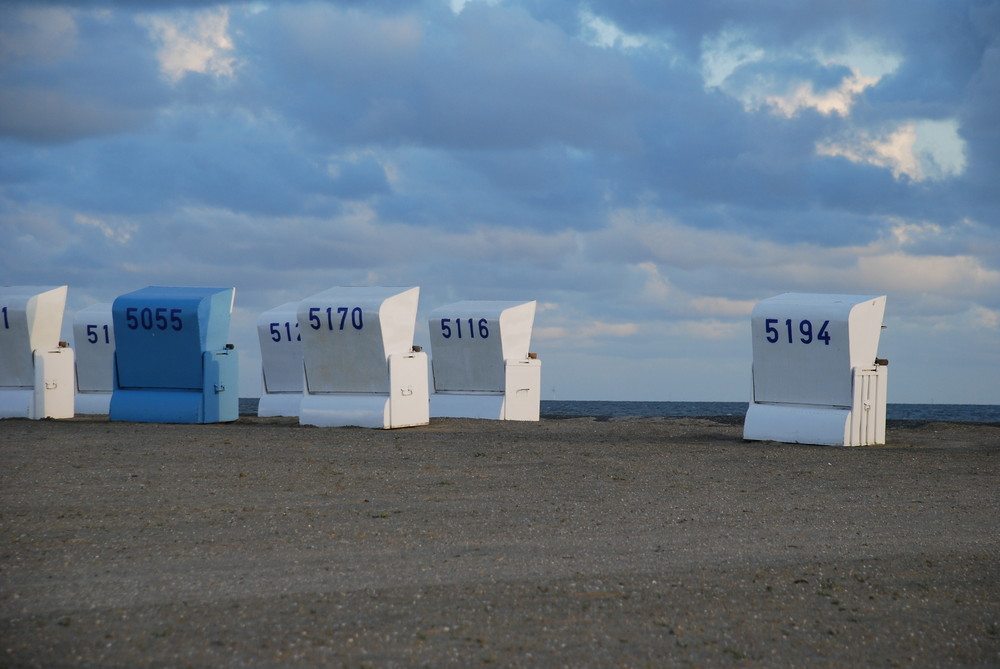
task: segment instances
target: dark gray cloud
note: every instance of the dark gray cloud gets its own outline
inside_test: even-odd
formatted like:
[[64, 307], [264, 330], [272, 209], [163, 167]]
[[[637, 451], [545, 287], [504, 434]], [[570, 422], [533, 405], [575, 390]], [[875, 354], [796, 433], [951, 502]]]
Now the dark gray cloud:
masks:
[[544, 230], [590, 229], [600, 225], [604, 207], [602, 200], [609, 179], [592, 154], [573, 150], [560, 144], [536, 149], [513, 149], [506, 151], [464, 151], [430, 157], [421, 152], [398, 162], [399, 169], [406, 177], [401, 180], [393, 197], [382, 200], [376, 205], [386, 219], [449, 229], [465, 229], [485, 225]]
[[552, 26], [537, 22], [518, 8], [490, 7], [473, 2], [458, 17], [446, 12], [440, 15], [441, 24], [430, 26], [410, 15], [388, 17], [345, 13], [332, 6], [314, 5], [303, 11], [283, 7], [258, 16], [242, 28], [270, 40], [275, 59], [264, 67], [260, 82], [288, 114], [305, 120], [318, 131], [344, 143], [411, 144], [460, 149], [518, 148], [556, 142], [584, 148], [625, 149], [636, 144], [630, 121], [633, 107], [642, 95], [625, 59], [592, 50]]
[[[193, 127], [183, 116], [163, 123], [157, 134], [124, 134], [99, 142], [78, 142], [59, 151], [65, 162], [52, 165], [52, 172], [36, 167], [16, 191], [19, 198], [40, 197], [79, 210], [102, 213], [145, 213], [176, 210], [185, 206], [207, 206], [251, 213], [286, 214], [336, 212], [338, 197], [362, 197], [385, 190], [385, 183], [367, 165], [351, 166], [335, 179], [329, 177], [324, 162], [290, 149], [291, 136], [280, 128], [237, 114], [221, 113], [213, 118], [203, 115]], [[40, 158], [31, 147], [13, 147], [10, 157], [23, 156], [28, 164]], [[70, 169], [69, 164], [85, 168]]]
[[[691, 62], [645, 57], [631, 60], [619, 52], [588, 47], [555, 22], [541, 21], [527, 9], [472, 2], [456, 17], [440, 2], [427, 22], [407, 9], [393, 13], [345, 11], [343, 3], [280, 3], [263, 13], [232, 15], [236, 51], [244, 60], [232, 82], [192, 72], [172, 87], [155, 73], [155, 50], [146, 31], [127, 15], [83, 19], [81, 26], [101, 39], [85, 40], [78, 59], [45, 77], [11, 68], [10, 74], [50, 84], [27, 95], [12, 85], [3, 92], [17, 102], [6, 106], [1, 128], [24, 140], [53, 141], [138, 129], [167, 98], [191, 110], [158, 123], [162, 133], [113, 141], [99, 151], [79, 151], [95, 163], [79, 185], [82, 206], [97, 208], [95, 182], [119, 184], [120, 194], [103, 199], [124, 208], [199, 203], [253, 213], [336, 212], [336, 199], [376, 199], [379, 210], [392, 219], [448, 226], [476, 222], [555, 227], [598, 225], [602, 198], [612, 192], [620, 205], [653, 198], [665, 206], [688, 201], [719, 202], [756, 211], [808, 209], [843, 202], [855, 213], [891, 209], [885, 198], [911, 199], [884, 171], [834, 158], [816, 158], [815, 144], [841, 121], [807, 111], [788, 121], [762, 110], [748, 115], [739, 102], [721, 92], [706, 91]], [[405, 145], [455, 153], [454, 157], [414, 167], [427, 177], [407, 173], [407, 189], [393, 191], [380, 164], [340, 165], [337, 179], [327, 174], [329, 155], [369, 144], [391, 150]], [[818, 92], [835, 87], [845, 79], [846, 68], [793, 57], [750, 63], [736, 70], [728, 84], [738, 88], [763, 78], [808, 78]], [[694, 36], [723, 28], [710, 11], [690, 10], [668, 16], [654, 7], [639, 6], [647, 33], [664, 23]], [[274, 124], [246, 122], [213, 109], [218, 106], [279, 115]], [[897, 112], [904, 103], [891, 77], [870, 92]], [[774, 17], [748, 16], [735, 5], [722, 4], [731, 22], [771, 25]], [[588, 7], [637, 30], [620, 5]], [[83, 89], [93, 98], [80, 103], [41, 104], [38, 99], [62, 100]], [[796, 14], [814, 30], [823, 29], [824, 11]], [[307, 127], [273, 141], [286, 121]], [[145, 54], [136, 60], [111, 57], [122, 52]], [[843, 198], [851, 181], [862, 184], [850, 198]], [[858, 18], [850, 7], [835, 13]], [[938, 115], [950, 109], [938, 100]]]
[[66, 14], [54, 9], [49, 11], [14, 5], [0, 9], [0, 37], [7, 43], [0, 51], [0, 135], [34, 143], [56, 144], [93, 136], [102, 136], [137, 130], [152, 120], [156, 110], [169, 101], [168, 94], [158, 79], [156, 61], [145, 33], [129, 16], [116, 15]]

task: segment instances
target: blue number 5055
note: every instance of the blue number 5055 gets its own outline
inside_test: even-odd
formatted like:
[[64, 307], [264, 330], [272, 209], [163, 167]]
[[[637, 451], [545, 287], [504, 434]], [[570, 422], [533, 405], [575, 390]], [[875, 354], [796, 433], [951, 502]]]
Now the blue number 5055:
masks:
[[159, 307], [154, 309], [149, 307], [142, 308], [141, 310], [137, 307], [127, 307], [126, 312], [126, 324], [128, 328], [133, 330], [140, 329], [151, 330], [155, 329], [164, 330], [171, 329], [175, 331], [183, 330], [182, 312], [181, 308], [171, 308]]

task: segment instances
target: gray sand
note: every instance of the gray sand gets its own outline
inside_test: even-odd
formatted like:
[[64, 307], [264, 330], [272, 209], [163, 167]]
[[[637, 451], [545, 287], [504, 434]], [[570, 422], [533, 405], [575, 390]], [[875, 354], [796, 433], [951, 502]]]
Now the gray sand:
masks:
[[294, 419], [244, 419], [229, 425], [145, 425], [78, 417], [67, 421], [0, 420], [0, 666], [763, 666], [1000, 666], [999, 425], [891, 423], [886, 447], [850, 449], [743, 442], [739, 421], [702, 419], [542, 420], [539, 424], [435, 419], [430, 426], [393, 431], [299, 427]]

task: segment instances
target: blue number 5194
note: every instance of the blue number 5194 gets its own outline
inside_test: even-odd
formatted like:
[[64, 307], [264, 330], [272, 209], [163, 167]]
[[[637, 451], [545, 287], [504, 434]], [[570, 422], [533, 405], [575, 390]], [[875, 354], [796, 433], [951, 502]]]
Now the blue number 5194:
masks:
[[829, 345], [831, 338], [827, 329], [830, 321], [826, 320], [815, 334], [812, 322], [807, 319], [800, 320], [796, 327], [792, 319], [786, 319], [781, 329], [776, 327], [780, 319], [766, 318], [765, 323], [766, 340], [771, 343], [776, 343], [783, 338], [784, 333], [787, 337], [787, 343], [792, 344], [796, 339], [803, 344], [809, 344], [816, 340], [824, 342], [824, 345]]

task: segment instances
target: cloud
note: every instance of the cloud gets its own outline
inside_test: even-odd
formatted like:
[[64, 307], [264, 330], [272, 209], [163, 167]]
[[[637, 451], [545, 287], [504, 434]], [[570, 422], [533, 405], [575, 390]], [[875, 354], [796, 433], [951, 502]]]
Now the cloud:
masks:
[[824, 115], [847, 116], [861, 95], [898, 67], [900, 60], [896, 55], [887, 53], [874, 43], [850, 35], [839, 49], [828, 52], [813, 45], [795, 45], [773, 49], [767, 49], [755, 43], [751, 35], [744, 31], [726, 29], [717, 34], [705, 37], [702, 42], [701, 67], [706, 87], [719, 89], [739, 100], [749, 112], [766, 107], [773, 113], [789, 118], [810, 109]]
[[[849, 117], [858, 100], [900, 69], [904, 59], [879, 44], [847, 32], [834, 48], [799, 45], [768, 50], [756, 43], [750, 33], [730, 28], [702, 40], [701, 65], [706, 87], [719, 89], [741, 101], [747, 111], [766, 109], [789, 120], [808, 109], [827, 116]], [[962, 175], [966, 165], [966, 149], [957, 118], [939, 120], [906, 118], [880, 122], [874, 127], [864, 119], [852, 120], [848, 130], [841, 129], [837, 137], [826, 136], [815, 143], [818, 156], [841, 156], [851, 161], [890, 169], [896, 180], [905, 177], [914, 181], [939, 180]]]
[[[623, 263], [641, 277], [636, 298], [677, 317], [705, 316], [745, 317], [758, 298], [782, 292], [891, 293], [894, 299], [917, 303], [929, 300], [924, 306], [933, 311], [935, 295], [949, 295], [963, 302], [987, 300], [994, 294], [1000, 295], [1000, 270], [988, 266], [985, 260], [970, 249], [950, 251], [952, 230], [931, 224], [890, 219], [883, 221], [881, 234], [866, 244], [819, 245], [807, 243], [792, 244], [760, 239], [739, 231], [705, 230], [687, 226], [660, 211], [617, 211], [605, 229], [588, 236], [587, 246], [594, 262]], [[726, 276], [725, 296], [714, 296], [706, 291], [722, 289], [719, 277]], [[996, 255], [996, 234], [982, 231], [992, 244]], [[757, 299], [738, 299], [743, 295]]]
[[843, 77], [836, 87], [821, 91], [816, 90], [813, 83], [809, 81], [798, 81], [786, 86], [781, 90], [763, 91], [762, 99], [756, 94], [751, 94], [750, 98], [757, 106], [762, 105], [770, 107], [774, 112], [790, 118], [804, 109], [813, 109], [824, 115], [836, 114], [847, 117], [857, 97], [868, 88], [878, 83], [877, 77], [864, 77], [855, 71], [851, 71], [850, 75]]
[[55, 144], [72, 142], [83, 138], [135, 131], [150, 121], [153, 107], [162, 100], [158, 84], [147, 76], [152, 63], [143, 50], [146, 40], [131, 20], [102, 10], [86, 11], [57, 8], [38, 8], [15, 5], [0, 11], [0, 135], [28, 143]]
[[699, 320], [697, 321], [682, 321], [674, 324], [669, 331], [670, 335], [686, 339], [715, 341], [726, 340], [733, 340], [739, 335], [744, 334], [745, 327], [743, 323], [718, 321], [714, 320]]
[[580, 11], [580, 19], [584, 41], [591, 45], [606, 48], [637, 49], [651, 44], [649, 38], [639, 34], [630, 34], [623, 31], [612, 22], [595, 14], [589, 10], [585, 9]]
[[858, 284], [879, 286], [881, 291], [899, 294], [918, 295], [922, 293], [950, 295], [956, 298], [974, 299], [993, 294], [1000, 289], [1000, 271], [984, 268], [976, 258], [969, 256], [911, 256], [901, 252], [888, 252], [859, 257], [857, 261]]
[[115, 106], [87, 96], [79, 96], [69, 92], [42, 89], [31, 87], [12, 87], [0, 90], [0, 135], [13, 136], [25, 140], [47, 143], [68, 141], [84, 136], [108, 135], [138, 127], [149, 118], [143, 111]]
[[1000, 331], [1000, 310], [987, 308], [980, 306], [975, 306], [971, 310], [973, 320], [981, 328]]
[[574, 323], [572, 327], [566, 326], [551, 326], [539, 328], [533, 332], [533, 338], [539, 342], [571, 343], [574, 347], [589, 348], [595, 347], [610, 340], [624, 339], [634, 335], [640, 330], [635, 323], [610, 323], [591, 321], [584, 323]]
[[730, 28], [713, 35], [707, 35], [702, 38], [700, 59], [702, 74], [707, 88], [721, 88], [732, 74], [745, 65], [759, 62], [766, 59], [767, 51], [755, 44], [746, 32]]
[[56, 63], [64, 60], [72, 55], [77, 47], [78, 30], [72, 13], [62, 8], [50, 7], [20, 6], [15, 5], [0, 9], [0, 64], [5, 65], [29, 62]]
[[215, 10], [203, 10], [179, 17], [170, 17], [158, 15], [144, 15], [137, 17], [137, 21], [148, 28], [152, 37], [161, 43], [157, 53], [161, 71], [168, 80], [175, 83], [189, 73], [198, 73], [221, 77], [233, 77], [237, 62], [233, 52], [235, 47], [228, 32], [229, 12], [225, 6]]
[[898, 124], [891, 130], [874, 136], [864, 131], [857, 131], [842, 141], [826, 140], [817, 144], [817, 154], [825, 156], [842, 156], [853, 162], [870, 164], [890, 169], [896, 179], [906, 177], [915, 181], [938, 180], [961, 175], [966, 168], [965, 143], [958, 133], [958, 124], [955, 119], [940, 121], [909, 121]]
[[272, 65], [283, 70], [294, 67], [296, 75], [292, 80], [280, 72], [264, 72], [283, 113], [305, 119], [316, 132], [340, 141], [477, 150], [501, 148], [508, 150], [561, 142], [577, 148], [636, 147], [636, 139], [628, 122], [629, 106], [638, 93], [627, 63], [593, 50], [550, 26], [535, 21], [521, 8], [475, 2], [429, 26], [410, 14], [392, 17], [347, 11], [324, 5], [276, 8], [243, 26], [248, 35], [265, 30], [277, 53]]
[[691, 305], [695, 310], [708, 315], [734, 317], [745, 317], [749, 316], [756, 302], [752, 300], [735, 300], [724, 297], [700, 297], [691, 300]]
[[105, 238], [118, 244], [125, 244], [129, 242], [136, 229], [135, 224], [126, 222], [115, 225], [102, 220], [81, 214], [74, 215], [74, 221], [80, 225], [94, 227], [103, 234]]

